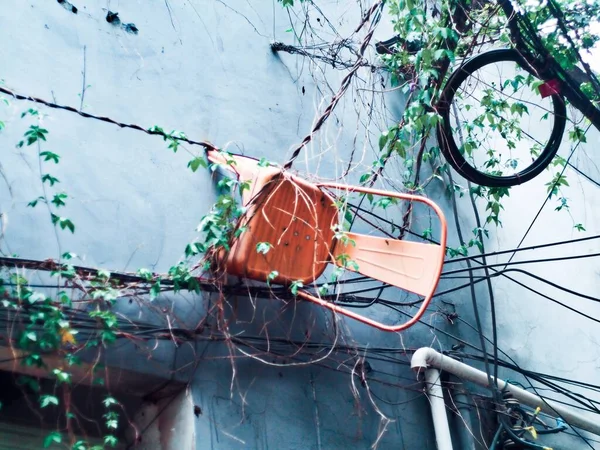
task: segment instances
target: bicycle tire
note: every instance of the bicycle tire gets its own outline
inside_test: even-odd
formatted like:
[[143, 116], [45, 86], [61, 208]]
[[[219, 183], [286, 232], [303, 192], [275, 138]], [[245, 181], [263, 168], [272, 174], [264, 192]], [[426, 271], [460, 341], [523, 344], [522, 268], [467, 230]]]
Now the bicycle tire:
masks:
[[538, 175], [548, 166], [559, 149], [566, 125], [566, 106], [563, 97], [559, 94], [551, 94], [554, 112], [554, 123], [551, 135], [544, 149], [532, 164], [520, 172], [511, 175], [503, 176], [492, 175], [479, 171], [468, 162], [461, 153], [452, 133], [452, 127], [450, 121], [450, 111], [454, 97], [461, 84], [476, 71], [487, 65], [502, 62], [514, 62], [522, 68], [537, 78], [521, 55], [515, 49], [496, 49], [472, 57], [451, 74], [441, 94], [437, 109], [441, 117], [437, 130], [438, 143], [442, 153], [450, 165], [464, 178], [476, 184], [489, 187], [508, 187], [518, 185], [529, 181]]

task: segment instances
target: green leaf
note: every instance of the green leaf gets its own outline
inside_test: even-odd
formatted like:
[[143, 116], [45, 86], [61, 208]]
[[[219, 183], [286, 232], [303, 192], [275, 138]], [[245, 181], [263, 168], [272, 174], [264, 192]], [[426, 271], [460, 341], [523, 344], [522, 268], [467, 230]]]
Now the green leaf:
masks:
[[50, 395], [45, 395], [40, 398], [40, 403], [42, 408], [44, 408], [50, 405], [53, 405], [58, 406], [59, 402], [58, 398], [54, 396]]
[[40, 292], [35, 292], [28, 298], [28, 302], [31, 304], [38, 302], [42, 302], [46, 300], [47, 297], [42, 293]]
[[295, 297], [298, 293], [298, 289], [303, 287], [303, 282], [299, 280], [295, 280], [297, 281], [293, 281], [290, 286], [290, 290]]
[[548, 195], [550, 199], [553, 195], [557, 195], [561, 186], [570, 186], [565, 176], [558, 172], [557, 172], [552, 181], [546, 183]]
[[[17, 384], [21, 386], [26, 386], [35, 392], [40, 392], [40, 386], [38, 381], [31, 377], [22, 375], [17, 378]], [[39, 363], [41, 364], [35, 364], [39, 367], [43, 367], [43, 363]], [[34, 364], [29, 364], [32, 365]]]
[[49, 174], [44, 174], [42, 177], [42, 182], [47, 182], [52, 186], [55, 184], [61, 182], [56, 178], [54, 177]]
[[59, 369], [53, 369], [52, 373], [55, 375], [59, 382], [66, 383], [70, 383], [71, 378], [71, 374], [70, 374]]
[[587, 141], [586, 135], [584, 130], [576, 126], [575, 126], [573, 131], [569, 131], [569, 137], [571, 141], [576, 142], [586, 143]]
[[569, 207], [567, 199], [563, 197], [562, 196], [559, 200], [560, 204], [559, 206], [555, 208], [555, 211], [560, 211], [563, 209], [569, 209]]
[[405, 159], [406, 157], [406, 149], [402, 142], [399, 140], [397, 140], [394, 144], [394, 150], [401, 158]]
[[107, 435], [105, 436], [104, 437], [104, 444], [112, 447], [116, 447], [118, 443], [118, 441], [116, 437], [112, 435]]
[[60, 225], [61, 229], [63, 229], [68, 228], [73, 234], [75, 230], [75, 227], [71, 220], [67, 219], [63, 219], [62, 221], [61, 219]]
[[324, 296], [328, 294], [328, 289], [329, 291], [330, 286], [328, 283], [324, 283], [323, 285], [319, 287], [318, 291], [321, 296]]
[[273, 247], [272, 244], [271, 244], [267, 242], [259, 242], [256, 246], [256, 251], [259, 253], [265, 254], [269, 252], [269, 250]]
[[110, 272], [104, 269], [99, 269], [97, 272], [98, 279], [99, 278], [104, 280], [108, 280], [110, 277]]
[[270, 285], [270, 282], [274, 279], [279, 275], [279, 272], [274, 270], [275, 271], [270, 272], [267, 276], [267, 285]]
[[586, 230], [582, 224], [578, 223], [579, 224], [575, 224], [574, 227], [577, 230], [581, 232]]
[[160, 280], [153, 284], [150, 290], [150, 299], [153, 300], [160, 294], [161, 287], [160, 282]]
[[40, 156], [44, 156], [44, 161], [52, 161], [56, 164], [60, 163], [59, 162], [60, 157], [58, 154], [48, 151], [42, 151], [44, 152], [40, 152]]
[[36, 110], [32, 108], [29, 108], [29, 109], [25, 111], [21, 114], [21, 118], [24, 118], [26, 115], [37, 116], [39, 115], [39, 112]]
[[24, 137], [26, 137], [28, 147], [29, 146], [39, 141], [46, 141], [46, 136], [45, 136], [48, 132], [47, 130], [35, 125], [33, 125], [24, 133]]
[[41, 196], [36, 199], [28, 203], [27, 207], [32, 207], [32, 208], [36, 206], [39, 201], [44, 201], [46, 200], [45, 197]]
[[386, 145], [388, 141], [389, 137], [389, 133], [387, 132], [381, 135], [379, 139], [379, 148], [380, 152]]
[[103, 401], [104, 406], [107, 408], [108, 408], [112, 405], [114, 405], [118, 404], [117, 400], [115, 398], [108, 396]]
[[58, 216], [52, 213], [51, 214], [51, 218], [52, 222], [54, 225], [58, 224], [62, 230], [67, 229], [69, 229], [73, 234], [75, 230], [75, 226], [70, 219]]
[[[164, 129], [156, 125], [154, 125], [148, 129], [149, 132], [155, 134], [163, 135], [165, 134]], [[164, 136], [163, 137], [164, 139]]]
[[252, 181], [248, 180], [239, 183], [239, 191], [240, 195], [243, 195], [244, 191], [249, 190], [250, 190], [251, 182]]
[[50, 447], [53, 443], [60, 444], [62, 441], [62, 437], [61, 433], [57, 432], [51, 432], [45, 439], [43, 444], [44, 448], [46, 448]]
[[528, 108], [522, 103], [518, 102], [511, 104], [510, 110], [513, 115], [516, 114], [520, 117], [522, 117], [524, 113], [529, 113]]
[[193, 244], [187, 244], [184, 250], [184, 251], [186, 258], [188, 258], [197, 255], [198, 253], [196, 245], [192, 243]]
[[137, 271], [138, 275], [148, 281], [152, 280], [152, 274], [148, 269], [142, 268]]
[[197, 157], [188, 162], [187, 167], [191, 169], [194, 173], [195, 172], [197, 171], [199, 167], [207, 168], [209, 166], [208, 165], [204, 159], [205, 158], [199, 157]]
[[66, 204], [64, 200], [69, 197], [64, 193], [57, 193], [59, 194], [55, 194], [51, 203], [55, 204], [57, 208]]
[[71, 448], [73, 450], [88, 450], [88, 447], [86, 441], [81, 440], [76, 442], [75, 442]]
[[440, 38], [454, 40], [458, 40], [458, 34], [451, 28], [439, 27], [435, 27], [433, 30], [433, 35]]

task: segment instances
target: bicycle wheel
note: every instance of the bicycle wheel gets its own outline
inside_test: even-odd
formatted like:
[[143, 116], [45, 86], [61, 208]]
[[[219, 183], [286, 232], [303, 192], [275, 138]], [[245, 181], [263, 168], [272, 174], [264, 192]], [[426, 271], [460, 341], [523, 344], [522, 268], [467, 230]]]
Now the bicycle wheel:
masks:
[[[450, 165], [462, 176], [474, 183], [490, 187], [508, 187], [524, 183], [539, 175], [550, 163], [558, 151], [566, 124], [566, 108], [564, 100], [558, 93], [542, 98], [538, 91], [538, 86], [543, 83], [525, 68], [529, 67], [515, 49], [500, 49], [486, 52], [470, 58], [450, 76], [441, 95], [438, 109], [441, 119], [437, 132], [440, 149]], [[455, 134], [459, 137], [460, 146], [455, 139]], [[553, 126], [550, 133], [546, 124]], [[553, 120], [548, 119], [553, 114]]]

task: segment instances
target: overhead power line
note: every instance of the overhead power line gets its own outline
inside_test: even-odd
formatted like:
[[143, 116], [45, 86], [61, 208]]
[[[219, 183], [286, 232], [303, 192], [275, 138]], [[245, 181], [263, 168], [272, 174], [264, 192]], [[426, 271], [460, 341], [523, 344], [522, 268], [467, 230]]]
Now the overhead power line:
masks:
[[50, 108], [63, 110], [71, 112], [88, 119], [92, 119], [116, 125], [122, 128], [127, 128], [142, 132], [149, 135], [157, 135], [166, 138], [172, 139], [194, 145], [200, 146], [210, 150], [217, 150], [219, 149], [208, 141], [196, 141], [183, 136], [171, 135], [159, 130], [155, 130], [147, 129], [139, 125], [120, 122], [111, 118], [92, 114], [82, 111], [70, 106], [62, 105], [39, 98], [20, 94], [6, 88], [0, 86], [0, 92], [10, 96], [18, 100], [25, 100], [44, 105]]

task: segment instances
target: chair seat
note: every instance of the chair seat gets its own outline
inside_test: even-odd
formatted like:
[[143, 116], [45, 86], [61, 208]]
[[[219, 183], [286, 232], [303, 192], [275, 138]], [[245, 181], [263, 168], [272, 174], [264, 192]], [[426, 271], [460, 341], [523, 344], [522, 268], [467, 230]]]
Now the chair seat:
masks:
[[[337, 265], [343, 266], [342, 262], [347, 258], [355, 262], [357, 266], [349, 265], [346, 268], [389, 284], [399, 286], [408, 291], [425, 296], [431, 291], [431, 286], [437, 282], [438, 275], [438, 266], [434, 262], [439, 259], [440, 246], [436, 245], [360, 234], [348, 232], [347, 237], [354, 241], [355, 245], [344, 245], [337, 244], [334, 251], [334, 259]], [[346, 258], [340, 258], [341, 254], [346, 254]]]

